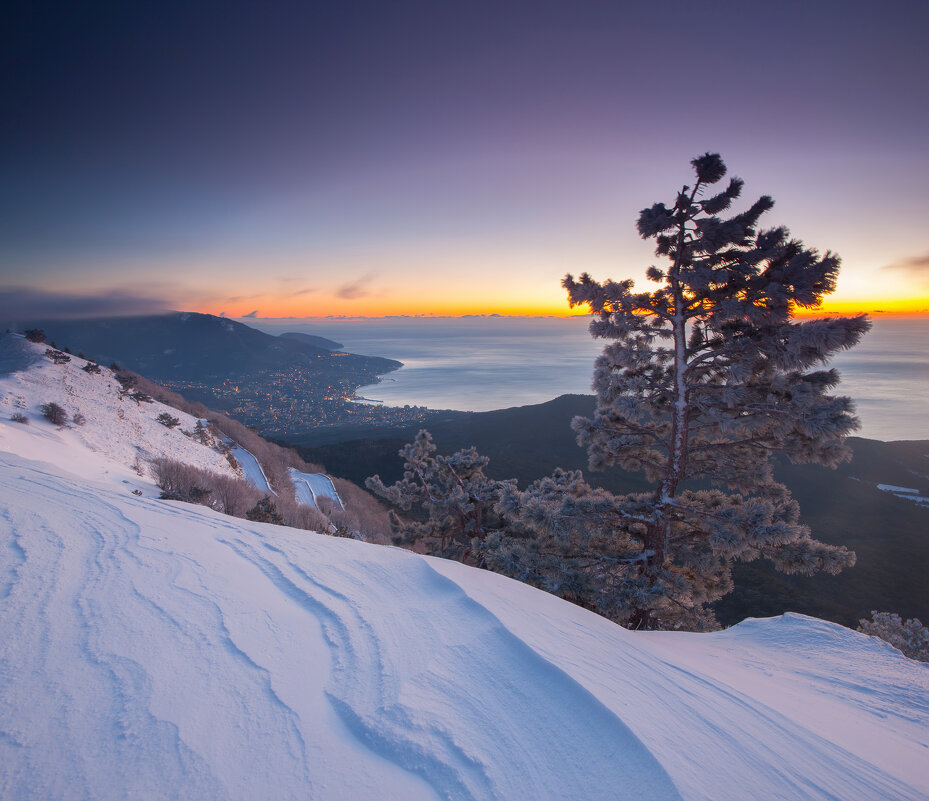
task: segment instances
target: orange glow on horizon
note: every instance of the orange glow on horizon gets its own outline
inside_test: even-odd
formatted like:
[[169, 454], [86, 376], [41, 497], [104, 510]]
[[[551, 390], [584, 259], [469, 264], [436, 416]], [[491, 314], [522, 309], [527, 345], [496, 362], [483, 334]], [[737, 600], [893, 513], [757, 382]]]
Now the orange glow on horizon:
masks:
[[890, 299], [862, 301], [825, 301], [818, 309], [797, 309], [793, 314], [797, 317], [850, 316], [865, 314], [876, 317], [929, 316], [929, 298], [916, 298], [914, 299]]
[[[515, 296], [511, 289], [498, 286], [492, 295], [482, 293], [471, 286], [464, 289], [454, 287], [442, 292], [424, 292], [410, 296], [399, 290], [353, 298], [339, 297], [337, 293], [321, 292], [308, 297], [283, 297], [275, 292], [251, 297], [245, 307], [240, 300], [233, 305], [227, 302], [205, 299], [191, 310], [239, 319], [249, 316], [267, 319], [300, 318], [421, 316], [451, 317], [474, 316], [562, 317], [587, 316], [587, 307], [569, 307], [566, 295], [559, 286], [537, 286], [522, 287]], [[843, 293], [837, 299], [828, 298], [817, 309], [796, 309], [796, 317], [849, 316], [865, 313], [874, 316], [929, 316], [929, 296], [902, 298], [873, 297], [867, 298]]]

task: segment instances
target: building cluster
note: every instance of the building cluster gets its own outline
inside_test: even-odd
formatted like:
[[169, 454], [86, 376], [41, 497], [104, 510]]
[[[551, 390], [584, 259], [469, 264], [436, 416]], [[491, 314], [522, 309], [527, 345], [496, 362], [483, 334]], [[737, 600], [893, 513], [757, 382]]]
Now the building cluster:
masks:
[[191, 400], [198, 400], [269, 436], [284, 436], [314, 429], [347, 424], [372, 425], [399, 425], [423, 422], [430, 417], [430, 411], [424, 407], [413, 406], [395, 407], [359, 402], [354, 393], [359, 385], [348, 378], [334, 378], [294, 367], [284, 371], [271, 371], [233, 378], [218, 378], [214, 381], [166, 380], [160, 383]]

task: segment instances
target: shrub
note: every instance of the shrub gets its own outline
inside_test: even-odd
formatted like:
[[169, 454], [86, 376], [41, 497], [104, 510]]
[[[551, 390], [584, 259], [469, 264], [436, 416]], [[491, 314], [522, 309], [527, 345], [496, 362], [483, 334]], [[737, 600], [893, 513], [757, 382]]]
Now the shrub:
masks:
[[171, 416], [168, 412], [163, 412], [155, 419], [161, 424], [170, 429], [172, 429], [179, 425], [180, 421], [179, 418]]
[[46, 339], [46, 335], [43, 329], [39, 329], [31, 328], [24, 331], [24, 336], [28, 341], [39, 344], [44, 343]]
[[899, 615], [894, 613], [872, 611], [872, 620], [860, 619], [858, 630], [866, 634], [878, 637], [902, 652], [904, 656], [918, 661], [929, 662], [929, 629], [921, 624], [921, 620], [914, 618], [903, 621]]
[[15, 412], [10, 417], [11, 421], [24, 424], [29, 424], [29, 419], [25, 415], [20, 412]]
[[82, 426], [86, 424], [86, 419], [84, 415], [79, 412], [75, 412], [71, 419], [73, 423], [78, 426]]
[[255, 522], [261, 522], [279, 525], [283, 525], [283, 517], [280, 515], [270, 497], [271, 496], [265, 495], [246, 513], [246, 519]]
[[122, 387], [124, 393], [128, 393], [136, 384], [137, 378], [134, 374], [128, 373], [116, 373], [114, 376]]
[[89, 362], [82, 367], [84, 371], [90, 374], [101, 374], [101, 369], [99, 365], [93, 362]]
[[71, 361], [71, 357], [58, 350], [52, 348], [48, 348], [44, 355], [56, 364], [65, 364]]
[[211, 499], [210, 506], [219, 512], [240, 518], [245, 517], [246, 513], [255, 506], [261, 497], [261, 493], [242, 479], [228, 476], [211, 475], [208, 480], [211, 491]]
[[381, 544], [390, 544], [391, 540], [387, 509], [372, 495], [352, 482], [332, 476], [332, 482], [344, 504], [344, 509], [332, 508], [328, 516], [339, 530], [346, 529], [359, 539], [369, 542]]
[[168, 500], [177, 500], [207, 505], [205, 502], [212, 491], [203, 485], [207, 472], [178, 461], [165, 458], [160, 458], [152, 461], [153, 470], [157, 485], [162, 491], [161, 498]]
[[47, 420], [53, 424], [61, 427], [67, 424], [67, 413], [65, 409], [56, 403], [50, 402], [42, 405], [40, 408], [41, 413]]

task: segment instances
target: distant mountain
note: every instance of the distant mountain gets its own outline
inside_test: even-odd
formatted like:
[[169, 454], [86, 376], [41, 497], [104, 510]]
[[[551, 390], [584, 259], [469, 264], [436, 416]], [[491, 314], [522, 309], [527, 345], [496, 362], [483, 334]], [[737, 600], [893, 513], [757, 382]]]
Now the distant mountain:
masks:
[[[885, 442], [850, 437], [855, 459], [832, 470], [814, 465], [794, 465], [783, 459], [776, 466], [776, 476], [788, 486], [801, 507], [802, 517], [818, 540], [845, 545], [857, 552], [858, 564], [837, 576], [788, 576], [775, 572], [765, 561], [735, 566], [736, 590], [717, 605], [717, 616], [728, 625], [749, 616], [766, 616], [794, 610], [853, 626], [873, 609], [929, 620], [929, 596], [925, 589], [929, 566], [929, 507], [916, 499], [929, 497], [929, 442]], [[650, 490], [642, 475], [615, 469], [589, 473], [586, 452], [577, 445], [569, 423], [575, 415], [589, 416], [595, 410], [593, 396], [565, 395], [547, 403], [474, 414], [428, 425], [440, 450], [447, 453], [472, 445], [491, 460], [487, 473], [498, 478], [518, 478], [521, 487], [559, 467], [584, 470], [590, 483], [621, 493]], [[338, 429], [289, 440], [308, 460], [324, 464], [328, 471], [360, 483], [376, 472], [389, 483], [399, 479], [403, 467], [396, 451], [416, 434], [416, 427], [371, 430], [362, 438], [338, 442]], [[907, 488], [917, 492], [896, 494], [877, 485]]]
[[280, 337], [297, 341], [319, 348], [331, 351], [343, 349], [344, 345], [324, 337], [298, 332], [287, 332], [279, 335]]
[[161, 315], [90, 319], [34, 321], [27, 326], [44, 329], [50, 340], [105, 363], [113, 362], [153, 379], [210, 381], [210, 379], [253, 375], [256, 371], [283, 370], [296, 366], [312, 368], [316, 372], [326, 374], [358, 373], [365, 382], [401, 366], [400, 362], [374, 357], [350, 355], [334, 355], [328, 348], [320, 347], [299, 339], [272, 336], [235, 321], [206, 314], [186, 312], [174, 312]]

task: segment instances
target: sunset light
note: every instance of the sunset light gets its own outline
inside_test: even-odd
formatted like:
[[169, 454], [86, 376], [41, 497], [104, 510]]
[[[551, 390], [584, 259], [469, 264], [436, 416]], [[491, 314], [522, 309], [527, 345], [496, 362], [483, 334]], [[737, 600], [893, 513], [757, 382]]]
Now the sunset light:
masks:
[[[208, 11], [196, 16], [127, 5], [106, 22], [74, 10], [38, 17], [10, 38], [3, 108], [14, 123], [0, 131], [0, 293], [13, 289], [56, 293], [77, 314], [87, 296], [106, 296], [113, 313], [151, 308], [190, 309], [237, 317], [360, 315], [569, 314], [560, 282], [566, 273], [641, 280], [654, 258], [633, 227], [640, 208], [658, 201], [672, 202], [681, 164], [706, 149], [722, 153], [733, 174], [746, 180], [744, 201], [769, 193], [777, 203], [762, 225], [786, 225], [806, 243], [841, 254], [844, 267], [829, 309], [921, 313], [929, 306], [925, 129], [929, 123], [919, 3], [876, 17], [867, 3], [843, 5], [840, 15], [816, 4], [786, 14], [759, 6], [714, 12], [680, 1], [658, 8], [593, 1], [575, 9], [514, 3], [480, 10], [439, 3], [420, 8], [373, 3], [363, 15], [314, 5], [256, 10], [237, 2], [223, 8], [221, 26]], [[752, 42], [737, 61], [726, 47], [694, 50], [694, 32], [706, 29], [716, 41]], [[699, 63], [700, 84], [669, 98], [666, 90], [679, 79], [680, 60]], [[14, 306], [29, 308], [21, 291]], [[58, 47], [65, 30], [70, 50]], [[747, 67], [770, 58], [764, 70]]]

